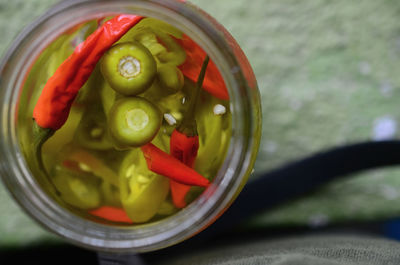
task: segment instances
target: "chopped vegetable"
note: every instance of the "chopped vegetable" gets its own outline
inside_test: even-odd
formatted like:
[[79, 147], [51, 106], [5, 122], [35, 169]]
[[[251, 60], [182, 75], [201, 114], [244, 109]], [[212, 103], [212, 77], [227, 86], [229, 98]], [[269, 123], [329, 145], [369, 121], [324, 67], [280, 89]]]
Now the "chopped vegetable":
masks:
[[97, 104], [90, 108], [89, 108], [84, 112], [83, 117], [75, 133], [75, 138], [77, 142], [82, 146], [90, 149], [99, 150], [105, 150], [112, 149], [113, 145], [108, 136], [107, 122], [106, 118], [102, 109], [102, 105]]
[[170, 36], [161, 31], [157, 30], [154, 30], [157, 37], [160, 41], [166, 48], [166, 50], [162, 52], [161, 52], [157, 55], [157, 59], [161, 62], [160, 63], [166, 64], [166, 63], [178, 66], [185, 62], [186, 58], [186, 53], [184, 49]]
[[196, 171], [208, 178], [212, 177], [217, 173], [218, 165], [220, 165], [224, 159], [226, 150], [227, 150], [231, 133], [226, 129], [231, 127], [230, 117], [227, 112], [225, 115], [215, 115], [212, 108], [217, 104], [223, 104], [223, 101], [210, 95], [206, 95], [202, 106], [196, 114], [196, 119], [198, 122], [199, 144], [198, 157], [197, 155], [195, 166]]
[[72, 141], [77, 128], [79, 125], [83, 116], [84, 110], [83, 106], [75, 106], [71, 111], [68, 119], [64, 126], [55, 132], [53, 136], [46, 141], [43, 146], [43, 153], [47, 155], [46, 158], [53, 158], [58, 155], [62, 148], [64, 147]]
[[127, 97], [116, 101], [110, 111], [108, 124], [110, 132], [110, 134], [115, 142], [120, 148], [129, 147], [138, 147], [151, 141], [157, 133], [161, 125], [162, 116], [158, 108], [148, 100], [138, 97]]
[[157, 69], [156, 63], [150, 51], [144, 46], [138, 42], [133, 42], [133, 41], [115, 45], [111, 49], [106, 52], [101, 61], [101, 70], [104, 77], [111, 87], [119, 93], [129, 96], [133, 96], [141, 93], [150, 87], [156, 77]]
[[107, 120], [108, 120], [109, 114], [110, 109], [111, 109], [115, 102], [117, 95], [116, 96], [116, 91], [111, 88], [107, 82], [103, 82], [103, 83], [100, 87], [100, 94], [102, 106]]
[[167, 201], [163, 201], [159, 208], [157, 212], [157, 214], [166, 216], [174, 214], [177, 210], [171, 202]]
[[79, 148], [73, 148], [68, 151], [67, 155], [65, 155], [65, 160], [74, 162], [81, 170], [89, 172], [107, 182], [118, 188], [118, 175], [101, 161], [101, 160], [96, 157], [83, 149]]
[[158, 67], [158, 76], [161, 86], [166, 89], [170, 92], [175, 93], [182, 89], [182, 88], [184, 84], [184, 78], [182, 73], [176, 66], [169, 64], [163, 64]]
[[99, 184], [94, 178], [84, 174], [75, 172], [67, 169], [63, 167], [56, 167], [54, 174], [53, 181], [54, 184], [59, 191], [61, 199], [70, 205], [76, 207], [80, 209], [92, 209], [100, 206], [101, 202], [101, 196], [99, 192]]
[[[155, 216], [160, 206], [167, 196], [169, 189], [168, 179], [162, 176], [150, 172], [146, 167], [146, 163], [143, 157], [137, 149], [133, 149], [126, 157], [121, 165], [120, 176], [121, 202], [127, 214], [133, 222], [138, 223], [146, 222]], [[146, 178], [146, 181], [141, 180], [141, 178]]]

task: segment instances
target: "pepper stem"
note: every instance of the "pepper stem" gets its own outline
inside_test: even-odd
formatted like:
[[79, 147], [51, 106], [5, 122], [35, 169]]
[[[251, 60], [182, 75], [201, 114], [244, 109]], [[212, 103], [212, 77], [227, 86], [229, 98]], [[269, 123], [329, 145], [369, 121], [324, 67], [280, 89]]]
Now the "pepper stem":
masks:
[[33, 141], [33, 147], [35, 159], [35, 161], [39, 169], [45, 176], [49, 182], [53, 187], [56, 193], [56, 195], [60, 195], [60, 193], [51, 180], [46, 170], [43, 162], [42, 151], [42, 147], [45, 142], [55, 133], [55, 130], [48, 128], [43, 128], [39, 126], [36, 122], [34, 122], [33, 129], [34, 140]]
[[197, 126], [195, 118], [195, 112], [197, 103], [201, 90], [205, 76], [207, 67], [209, 62], [209, 57], [207, 54], [202, 65], [201, 70], [198, 77], [195, 88], [190, 99], [189, 106], [183, 119], [181, 123], [178, 127], [177, 130], [182, 133], [190, 137], [192, 137], [198, 135], [197, 128]]

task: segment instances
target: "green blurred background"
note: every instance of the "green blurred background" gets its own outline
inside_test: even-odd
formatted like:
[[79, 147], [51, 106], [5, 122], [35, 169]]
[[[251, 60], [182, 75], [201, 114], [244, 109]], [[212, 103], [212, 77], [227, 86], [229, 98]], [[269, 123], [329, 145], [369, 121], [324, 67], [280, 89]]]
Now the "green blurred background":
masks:
[[[212, 15], [230, 31], [248, 56], [257, 77], [262, 98], [263, 112], [263, 132], [260, 150], [255, 169], [255, 174], [271, 169], [326, 148], [360, 141], [398, 138], [400, 115], [397, 102], [400, 92], [400, 1], [392, 0], [335, 0], [251, 0], [195, 0], [191, 1]], [[327, 224], [377, 220], [400, 216], [400, 170], [396, 167], [365, 172], [356, 176], [329, 184], [313, 194], [258, 216], [249, 222], [252, 226], [271, 228], [293, 226], [319, 227]], [[59, 239], [45, 231], [23, 213], [0, 183], [0, 247], [24, 246], [46, 242], [59, 242]], [[53, 0], [0, 0], [0, 54], [3, 55], [17, 33], [57, 1]]]

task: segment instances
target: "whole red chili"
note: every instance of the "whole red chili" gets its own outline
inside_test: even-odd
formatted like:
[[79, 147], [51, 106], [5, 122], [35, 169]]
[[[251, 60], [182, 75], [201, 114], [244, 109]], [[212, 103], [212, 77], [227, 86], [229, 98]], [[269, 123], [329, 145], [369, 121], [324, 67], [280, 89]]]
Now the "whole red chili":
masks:
[[[198, 76], [195, 89], [190, 99], [189, 106], [181, 123], [173, 132], [170, 139], [170, 154], [190, 167], [193, 167], [197, 154], [199, 146], [199, 139], [195, 117], [195, 112], [197, 100], [199, 96], [205, 76], [207, 67], [209, 62], [209, 57], [206, 55], [202, 65], [201, 70]], [[174, 205], [178, 208], [182, 208], [186, 206], [185, 196], [189, 191], [191, 187], [171, 180], [170, 183], [171, 194]]]
[[141, 147], [141, 149], [146, 160], [148, 168], [155, 173], [162, 175], [182, 184], [204, 187], [208, 187], [210, 183], [207, 179], [198, 173], [193, 169], [182, 163], [182, 162], [161, 150], [154, 145], [149, 143]]
[[[144, 17], [133, 15], [122, 14], [115, 17], [106, 22], [88, 37], [85, 41], [78, 45], [74, 51], [58, 68], [46, 83], [38, 100], [33, 111], [34, 124], [33, 131], [34, 134], [33, 147], [35, 154], [37, 166], [45, 175], [49, 179], [44, 166], [41, 153], [42, 146], [54, 133], [58, 129], [66, 122], [73, 102], [79, 90], [89, 78], [97, 63], [105, 52], [131, 28], [139, 22]], [[59, 193], [56, 187], [49, 181], [53, 186], [56, 192]]]
[[127, 15], [123, 14], [117, 16], [106, 22], [88, 37], [85, 41], [78, 45], [72, 55], [67, 58], [58, 68], [54, 74], [46, 83], [35, 107], [33, 113], [33, 117], [38, 125], [42, 128], [49, 128], [55, 130], [59, 129], [67, 120], [72, 103], [80, 89], [88, 79], [102, 55], [132, 27], [138, 23], [143, 17], [134, 15]]

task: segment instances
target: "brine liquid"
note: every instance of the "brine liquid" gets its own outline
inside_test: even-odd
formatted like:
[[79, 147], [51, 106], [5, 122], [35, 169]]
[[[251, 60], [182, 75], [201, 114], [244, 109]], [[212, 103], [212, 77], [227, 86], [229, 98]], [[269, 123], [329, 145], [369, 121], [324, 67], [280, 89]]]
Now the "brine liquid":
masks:
[[[86, 84], [81, 89], [74, 103], [66, 124], [53, 135], [43, 146], [42, 153], [46, 169], [50, 176], [51, 185], [34, 165], [32, 144], [32, 110], [45, 83], [58, 67], [88, 35], [97, 28], [97, 21], [83, 24], [76, 32], [63, 34], [44, 50], [34, 64], [26, 80], [20, 100], [18, 119], [18, 129], [21, 146], [27, 162], [40, 185], [62, 206], [76, 214], [94, 221], [110, 224], [136, 224], [147, 223], [167, 217], [179, 211], [171, 199], [169, 179], [151, 172], [148, 168], [140, 148], [117, 148], [110, 139], [107, 122], [109, 109], [119, 96], [106, 82], [97, 67]], [[200, 174], [212, 181], [223, 161], [228, 147], [231, 131], [231, 118], [228, 100], [222, 100], [202, 90], [196, 106], [196, 121], [200, 144], [194, 168]], [[179, 91], [167, 91], [157, 79], [147, 91], [137, 96], [146, 98], [159, 108], [163, 116], [162, 125], [152, 143], [169, 154], [169, 142], [171, 133], [182, 120], [194, 87], [193, 81], [185, 78], [184, 88]], [[178, 30], [164, 23], [153, 20], [146, 26], [153, 27], [169, 36], [172, 41], [181, 34]], [[205, 189], [193, 186], [185, 198], [188, 205], [198, 197]], [[138, 29], [133, 28], [119, 42], [127, 40], [138, 31], [146, 27]], [[159, 42], [159, 46], [155, 45], [152, 53], [158, 53], [166, 43]], [[60, 191], [60, 195], [54, 195], [53, 185]], [[179, 52], [186, 51], [176, 43]]]

